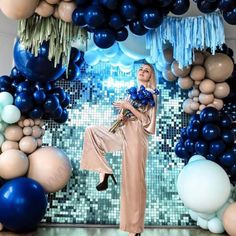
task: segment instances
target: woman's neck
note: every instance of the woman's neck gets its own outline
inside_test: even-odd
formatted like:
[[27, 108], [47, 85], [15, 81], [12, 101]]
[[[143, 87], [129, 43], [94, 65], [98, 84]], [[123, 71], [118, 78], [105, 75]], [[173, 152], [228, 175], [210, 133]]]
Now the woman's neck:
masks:
[[139, 82], [139, 88], [143, 85], [146, 89], [148, 86], [148, 81], [146, 84], [145, 82], [141, 82], [140, 84]]

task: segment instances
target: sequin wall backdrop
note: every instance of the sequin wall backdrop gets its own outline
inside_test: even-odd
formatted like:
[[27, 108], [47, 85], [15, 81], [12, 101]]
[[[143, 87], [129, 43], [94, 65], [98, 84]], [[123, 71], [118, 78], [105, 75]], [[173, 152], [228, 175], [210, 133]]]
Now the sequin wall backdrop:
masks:
[[[108, 154], [106, 157], [112, 167], [119, 184], [115, 186], [110, 180], [108, 190], [104, 192], [97, 192], [95, 187], [99, 180], [98, 173], [79, 170], [79, 162], [82, 151], [83, 137], [85, 128], [90, 125], [104, 124], [110, 126], [116, 118], [117, 112], [112, 106], [112, 102], [126, 96], [126, 89], [136, 84], [136, 77], [135, 72], [139, 64], [135, 64], [134, 69], [131, 73], [127, 74], [122, 72], [117, 68], [113, 68], [104, 63], [96, 66], [87, 68], [80, 81], [72, 82], [61, 81], [59, 85], [63, 87], [66, 91], [70, 93], [71, 102], [68, 108], [69, 114], [69, 120], [64, 124], [58, 124], [51, 122], [46, 123], [46, 133], [43, 140], [45, 145], [55, 146], [65, 151], [71, 161], [73, 168], [73, 174], [67, 186], [62, 190], [54, 194], [49, 194], [49, 199], [48, 210], [43, 220], [46, 223], [81, 224], [119, 224], [120, 196], [121, 166], [121, 153]], [[145, 224], [147, 226], [189, 226], [194, 224], [182, 202], [179, 198], [176, 188], [176, 180], [184, 164], [174, 153], [174, 147], [179, 138], [180, 131], [187, 123], [188, 118], [182, 111], [181, 105], [183, 98], [187, 97], [186, 92], [181, 91], [175, 83], [166, 82], [159, 78], [159, 83], [158, 87], [160, 91], [157, 118], [157, 130], [156, 135], [152, 136], [149, 141], [149, 153], [146, 172], [146, 178], [148, 191]]]

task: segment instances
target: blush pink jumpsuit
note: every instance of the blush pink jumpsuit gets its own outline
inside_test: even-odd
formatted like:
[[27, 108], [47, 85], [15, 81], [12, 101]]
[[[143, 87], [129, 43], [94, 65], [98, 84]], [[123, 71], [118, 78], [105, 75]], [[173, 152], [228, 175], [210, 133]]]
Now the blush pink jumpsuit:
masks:
[[144, 229], [144, 223], [146, 203], [146, 188], [145, 175], [146, 161], [148, 154], [148, 136], [151, 134], [155, 134], [156, 122], [156, 106], [147, 108], [143, 113], [144, 115], [142, 120], [138, 120], [135, 116], [126, 121], [125, 125], [118, 129], [115, 134], [108, 131], [110, 127], [102, 126], [91, 126], [87, 128], [85, 132], [82, 156], [80, 164], [80, 169], [112, 174], [112, 170], [105, 158], [105, 153], [123, 150], [122, 167], [122, 175], [120, 207], [120, 229], [132, 233], [141, 233]]

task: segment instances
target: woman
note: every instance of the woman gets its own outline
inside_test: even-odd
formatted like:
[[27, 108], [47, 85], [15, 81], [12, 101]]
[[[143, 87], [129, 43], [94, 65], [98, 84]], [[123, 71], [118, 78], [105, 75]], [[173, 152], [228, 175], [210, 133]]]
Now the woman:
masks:
[[[106, 190], [108, 185], [107, 183], [110, 176], [113, 180], [116, 183], [112, 170], [107, 162], [105, 158], [105, 153], [123, 150], [122, 167], [121, 202], [120, 215], [120, 229], [129, 232], [129, 236], [140, 236], [144, 229], [144, 223], [146, 200], [146, 188], [145, 175], [146, 161], [148, 154], [148, 136], [151, 134], [155, 134], [156, 122], [156, 105], [153, 107], [148, 107], [142, 112], [136, 110], [127, 100], [114, 102], [113, 106], [121, 110], [128, 109], [134, 115], [126, 120], [121, 113], [118, 118], [124, 120], [124, 125], [121, 127], [114, 133], [109, 132], [109, 127], [101, 126], [96, 126], [88, 127], [85, 132], [83, 151], [80, 168], [83, 169], [99, 172], [100, 176], [100, 182], [97, 186], [98, 191]], [[137, 76], [139, 87], [142, 85], [146, 88], [153, 89], [156, 87], [155, 74], [153, 67], [148, 64], [144, 64], [138, 69]], [[154, 94], [155, 103], [157, 104], [156, 97]]]

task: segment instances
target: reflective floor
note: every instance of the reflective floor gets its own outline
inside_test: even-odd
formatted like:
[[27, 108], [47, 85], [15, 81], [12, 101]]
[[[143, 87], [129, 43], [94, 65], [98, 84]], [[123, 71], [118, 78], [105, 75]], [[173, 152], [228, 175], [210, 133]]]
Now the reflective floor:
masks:
[[[17, 236], [15, 235], [24, 236], [125, 236], [128, 234], [126, 233], [121, 231], [117, 228], [82, 228], [78, 228], [72, 227], [74, 228], [58, 227], [40, 227], [34, 232], [21, 234], [17, 234], [9, 232], [0, 232], [0, 236]], [[142, 236], [213, 236], [220, 235], [218, 234], [213, 234], [208, 231], [203, 230], [199, 229], [173, 229], [167, 228], [169, 229], [163, 228], [146, 228], [144, 232], [143, 231]], [[221, 234], [219, 234], [222, 235], [223, 236], [228, 234]]]

